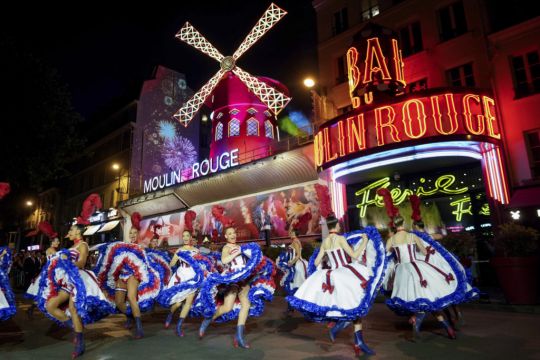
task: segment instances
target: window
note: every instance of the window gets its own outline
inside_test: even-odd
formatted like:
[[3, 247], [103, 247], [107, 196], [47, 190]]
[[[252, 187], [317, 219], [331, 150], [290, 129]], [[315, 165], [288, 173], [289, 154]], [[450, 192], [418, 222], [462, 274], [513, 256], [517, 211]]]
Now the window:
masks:
[[368, 20], [378, 15], [379, 13], [378, 1], [376, 0], [362, 0], [361, 3], [361, 9], [362, 21]]
[[346, 56], [342, 56], [338, 58], [337, 57], [336, 63], [337, 67], [336, 68], [336, 85], [343, 83], [347, 81], [347, 77], [346, 68], [347, 68], [346, 61]]
[[219, 112], [216, 117], [216, 119], [220, 119], [223, 115], [223, 113], [221, 112]]
[[540, 93], [540, 70], [539, 51], [534, 51], [518, 56], [511, 57], [511, 62], [513, 74], [515, 93], [515, 97], [519, 98], [538, 93]]
[[525, 132], [525, 138], [531, 171], [531, 176], [534, 178], [540, 178], [540, 128], [535, 130]]
[[411, 93], [419, 91], [425, 90], [428, 88], [427, 83], [427, 78], [423, 78], [423, 79], [408, 83], [405, 89], [406, 94], [407, 93]]
[[250, 136], [258, 136], [259, 134], [259, 124], [258, 120], [254, 118], [250, 118], [247, 122], [247, 135]]
[[230, 114], [234, 116], [238, 114], [240, 111], [238, 109], [234, 108], [228, 112], [230, 113]]
[[235, 136], [239, 136], [240, 134], [240, 121], [237, 119], [234, 118], [230, 120], [229, 125], [229, 137]]
[[251, 107], [253, 108], [250, 108], [246, 111], [251, 115], [253, 115], [257, 113], [258, 112], [255, 108]]
[[265, 123], [265, 137], [273, 139], [274, 137], [274, 132], [272, 123], [270, 120], [266, 120]]
[[445, 41], [456, 37], [463, 34], [467, 31], [467, 26], [463, 4], [461, 1], [460, 1], [443, 8], [438, 11], [439, 25], [439, 34], [442, 41]]
[[223, 123], [219, 122], [216, 127], [215, 130], [215, 140], [217, 141], [222, 139], [223, 137]]
[[419, 52], [423, 50], [422, 36], [421, 31], [420, 22], [418, 21], [413, 23], [406, 26], [399, 30], [399, 38], [402, 51], [404, 57], [406, 57]]
[[347, 8], [343, 8], [337, 12], [334, 13], [333, 26], [332, 32], [334, 36], [341, 33], [348, 29], [348, 19]]
[[475, 86], [472, 63], [468, 63], [451, 69], [447, 71], [447, 76], [448, 82], [450, 86], [466, 86], [471, 87]]

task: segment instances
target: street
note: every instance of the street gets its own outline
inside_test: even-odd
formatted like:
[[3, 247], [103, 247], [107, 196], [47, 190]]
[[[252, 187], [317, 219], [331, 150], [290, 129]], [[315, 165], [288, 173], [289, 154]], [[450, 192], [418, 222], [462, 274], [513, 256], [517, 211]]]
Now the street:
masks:
[[[248, 350], [232, 348], [232, 339], [235, 323], [211, 325], [205, 338], [200, 341], [197, 336], [199, 319], [189, 319], [184, 327], [186, 335], [183, 339], [175, 336], [173, 324], [167, 331], [162, 326], [167, 312], [159, 307], [154, 313], [143, 316], [145, 339], [133, 340], [130, 331], [123, 329], [124, 317], [119, 315], [111, 316], [86, 328], [86, 352], [81, 359], [266, 359], [354, 359], [351, 327], [339, 334], [335, 344], [330, 343], [325, 325], [307, 322], [296, 313], [290, 319], [284, 316], [283, 311], [286, 307], [283, 297], [277, 297], [266, 308], [263, 317], [248, 319], [246, 337], [252, 348]], [[422, 338], [416, 342], [412, 342], [410, 328], [405, 318], [398, 317], [389, 311], [384, 304], [376, 303], [366, 319], [364, 336], [367, 342], [377, 353], [372, 359], [540, 359], [539, 327], [540, 315], [477, 309], [482, 306], [463, 307], [465, 321], [455, 341], [449, 340], [431, 317], [426, 318]], [[28, 301], [20, 300], [16, 317], [0, 324], [0, 359], [68, 359], [72, 352], [71, 333], [66, 329], [58, 327], [36, 310], [33, 319], [28, 319], [26, 312]]]

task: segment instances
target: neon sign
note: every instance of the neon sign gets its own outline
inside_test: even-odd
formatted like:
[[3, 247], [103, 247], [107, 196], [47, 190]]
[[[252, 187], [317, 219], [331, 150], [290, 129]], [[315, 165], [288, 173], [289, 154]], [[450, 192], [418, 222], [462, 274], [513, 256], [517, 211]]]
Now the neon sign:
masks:
[[322, 125], [314, 139], [315, 161], [317, 166], [321, 167], [352, 154], [360, 155], [363, 151], [420, 139], [428, 139], [433, 142], [435, 138], [450, 136], [456, 137], [460, 135], [465, 139], [475, 136], [482, 136], [497, 140], [501, 139], [498, 121], [495, 115], [495, 104], [493, 99], [484, 95], [465, 93], [444, 93], [410, 99], [389, 105], [385, 105], [360, 113], [353, 114], [333, 122]]
[[[418, 186], [415, 190], [407, 189], [393, 188], [390, 191], [394, 204], [398, 205], [408, 199], [410, 195], [414, 194], [423, 197], [429, 196], [440, 193], [440, 194], [455, 195], [465, 193], [470, 189], [466, 186], [459, 188], [451, 188], [456, 181], [455, 175], [442, 175], [435, 180], [433, 187], [434, 188], [429, 190], [425, 189], [423, 185]], [[391, 183], [389, 177], [385, 177], [372, 183], [365, 187], [355, 192], [355, 196], [361, 197], [360, 202], [355, 206], [360, 209], [359, 217], [365, 217], [368, 206], [373, 205], [380, 207], [384, 206], [383, 198], [375, 193], [378, 188], [388, 188]], [[425, 178], [421, 178], [419, 183], [425, 184]]]
[[365, 38], [360, 40], [357, 45], [349, 48], [346, 54], [349, 90], [349, 94], [353, 108], [359, 108], [363, 101], [367, 105], [374, 102], [374, 91], [379, 93], [384, 92], [393, 95], [401, 94], [406, 84], [404, 76], [404, 64], [401, 51], [399, 48], [397, 39], [382, 32], [378, 37]]
[[210, 174], [236, 166], [239, 164], [238, 159], [238, 149], [234, 149], [229, 152], [225, 152], [219, 155], [214, 158], [206, 159], [201, 162], [193, 163], [190, 168], [187, 169], [188, 175], [186, 175], [186, 169], [173, 170], [169, 173], [163, 174], [144, 181], [144, 193], [154, 191], [178, 184], [184, 181], [189, 180]]
[[[472, 212], [472, 207], [470, 203], [470, 197], [464, 197], [464, 198], [451, 202], [450, 205], [456, 207], [456, 209], [452, 211], [452, 214], [454, 214], [457, 222], [461, 221], [464, 214], [468, 214], [473, 215]], [[468, 208], [464, 205], [469, 204]]]

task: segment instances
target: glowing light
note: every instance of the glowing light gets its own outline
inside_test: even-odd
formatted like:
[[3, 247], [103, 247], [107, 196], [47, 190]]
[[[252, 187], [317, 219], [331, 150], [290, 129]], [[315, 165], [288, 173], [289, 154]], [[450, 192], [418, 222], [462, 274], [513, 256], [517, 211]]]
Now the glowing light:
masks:
[[286, 12], [282, 9], [272, 3], [246, 37], [232, 56], [224, 56], [187, 21], [177, 34], [176, 37], [214, 59], [220, 63], [220, 68], [216, 74], [189, 100], [178, 110], [174, 117], [178, 119], [181, 124], [187, 127], [189, 123], [226, 73], [232, 71], [248, 88], [253, 93], [275, 114], [279, 114], [291, 99], [287, 96], [236, 66], [236, 62], [241, 56], [246, 51], [271, 28], [280, 20], [285, 16]]
[[453, 157], [458, 156], [469, 157], [474, 159], [481, 160], [483, 156], [473, 151], [461, 150], [442, 150], [436, 151], [424, 152], [412, 155], [390, 159], [384, 160], [374, 163], [357, 166], [352, 168], [334, 172], [337, 179], [344, 176], [349, 174], [374, 168], [382, 166], [421, 159], [441, 157]]
[[537, 216], [540, 217], [540, 209], [537, 209]]
[[306, 88], [311, 88], [315, 86], [315, 81], [311, 78], [305, 78], [303, 82], [304, 86], [308, 87]]
[[[468, 191], [468, 187], [464, 187], [456, 189], [451, 189], [456, 180], [454, 175], [447, 174], [439, 177], [435, 182], [434, 189], [426, 190], [421, 186], [414, 190], [408, 188], [402, 189], [400, 185], [390, 191], [394, 205], [399, 205], [408, 199], [409, 196], [414, 194], [420, 197], [431, 196], [439, 193], [442, 194], [452, 195], [465, 193]], [[355, 192], [355, 196], [360, 197], [360, 201], [355, 206], [360, 209], [360, 217], [364, 217], [368, 206], [371, 205], [375, 205], [382, 208], [384, 205], [382, 197], [376, 194], [376, 190], [389, 187], [391, 183], [389, 176], [373, 182], [365, 187]], [[466, 197], [460, 201], [470, 201], [470, 197]], [[462, 209], [457, 209], [461, 212], [467, 212], [467, 210], [462, 210], [463, 206], [461, 205]], [[423, 182], [426, 180], [422, 177], [419, 182]]]
[[120, 165], [116, 163], [112, 164], [112, 169], [117, 171], [118, 170], [120, 169]]
[[161, 137], [165, 139], [163, 140], [168, 140], [173, 139], [176, 135], [176, 128], [174, 124], [168, 121], [160, 121], [158, 127], [159, 128], [158, 132]]
[[29, 207], [33, 206], [33, 201], [27, 200], [29, 201], [25, 201], [27, 202], [25, 203], [27, 207]]
[[[483, 101], [484, 96], [472, 94], [457, 94], [447, 93], [440, 95], [410, 99], [402, 102], [376, 107], [364, 112], [358, 112], [353, 115], [345, 116], [320, 127], [319, 132], [329, 132], [321, 138], [320, 144], [331, 157], [324, 159], [322, 165], [336, 159], [333, 155], [335, 150], [338, 158], [343, 158], [351, 154], [373, 149], [402, 142], [424, 139], [428, 142], [441, 141], [441, 137], [450, 135], [472, 138], [467, 135], [480, 135], [499, 140], [497, 136], [492, 136], [490, 129], [486, 124], [484, 108], [492, 104], [491, 100]], [[490, 115], [491, 126], [494, 130], [497, 126], [497, 119]], [[501, 197], [505, 197], [505, 185], [500, 189]], [[342, 146], [344, 138], [348, 139], [346, 149]], [[456, 108], [456, 101], [460, 108], [459, 117]], [[502, 164], [499, 171], [502, 175]], [[445, 101], [441, 101], [444, 94]], [[495, 159], [490, 161], [500, 161]]]
[[521, 216], [520, 211], [520, 210], [513, 211], [511, 210], [510, 212], [512, 219], [517, 220], [519, 220]]

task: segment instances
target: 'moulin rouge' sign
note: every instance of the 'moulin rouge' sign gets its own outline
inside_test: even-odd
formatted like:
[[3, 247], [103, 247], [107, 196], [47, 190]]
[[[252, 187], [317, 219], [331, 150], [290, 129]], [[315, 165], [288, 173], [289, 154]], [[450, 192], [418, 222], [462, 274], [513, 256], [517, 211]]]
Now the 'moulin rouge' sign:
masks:
[[475, 140], [493, 142], [498, 142], [501, 138], [494, 99], [479, 91], [448, 89], [434, 89], [402, 96], [406, 84], [403, 74], [403, 63], [397, 40], [391, 32], [372, 25], [367, 30], [363, 30], [356, 36], [353, 45], [347, 52], [349, 90], [353, 111], [322, 124], [314, 139], [315, 159], [317, 167], [325, 168], [367, 152], [380, 151], [393, 147], [408, 146], [414, 143], [422, 143], [455, 140]]

